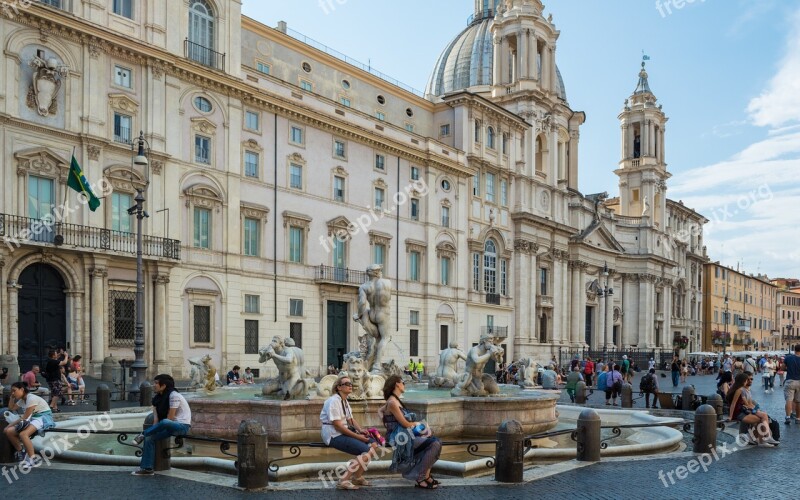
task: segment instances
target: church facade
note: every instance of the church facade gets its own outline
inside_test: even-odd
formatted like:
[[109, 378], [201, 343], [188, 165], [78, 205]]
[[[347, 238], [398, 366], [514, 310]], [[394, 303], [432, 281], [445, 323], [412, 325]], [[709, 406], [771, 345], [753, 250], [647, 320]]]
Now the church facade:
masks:
[[[82, 356], [89, 371], [97, 374], [106, 356], [132, 359], [135, 283], [136, 220], [128, 213], [139, 191], [144, 195], [145, 359], [151, 371], [188, 375], [188, 357], [210, 354], [221, 369], [237, 364], [257, 368], [257, 350], [275, 335], [294, 338], [312, 374], [341, 363], [342, 354], [359, 349], [355, 296], [369, 263], [380, 263], [396, 290], [391, 304], [394, 332], [388, 355], [403, 364], [411, 356], [434, 368], [439, 350], [456, 340], [466, 349], [486, 333], [505, 346], [509, 361], [525, 355], [547, 360], [561, 347], [673, 349], [674, 339], [685, 336], [698, 349], [702, 327], [703, 215], [667, 198], [666, 116], [650, 87], [645, 67], [620, 113], [619, 196], [578, 191], [578, 148], [584, 113], [571, 109], [555, 55], [558, 31], [539, 0], [478, 0], [468, 26], [443, 50], [423, 94], [349, 62], [279, 23], [275, 29], [243, 16], [237, 0], [190, 0], [186, 2], [73, 2], [57, 0], [34, 3], [0, 20], [5, 59], [0, 118], [5, 189], [0, 197], [0, 345], [25, 370], [59, 344]], [[73, 155], [101, 198], [101, 208], [91, 211], [66, 184]], [[148, 166], [133, 164], [141, 132]]]

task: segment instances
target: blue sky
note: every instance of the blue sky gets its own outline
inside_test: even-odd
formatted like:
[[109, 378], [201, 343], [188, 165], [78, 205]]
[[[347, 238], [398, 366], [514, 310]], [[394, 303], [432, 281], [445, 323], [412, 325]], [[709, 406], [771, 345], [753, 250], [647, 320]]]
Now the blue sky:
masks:
[[[580, 163], [580, 189], [584, 194], [605, 191], [617, 194], [617, 178], [613, 173], [619, 158], [619, 124], [616, 116], [635, 87], [643, 49], [651, 58], [647, 66], [651, 87], [668, 116], [666, 150], [670, 178], [668, 195], [705, 215], [711, 221], [706, 227], [706, 242], [711, 259], [749, 272], [800, 278], [800, 207], [796, 202], [800, 187], [796, 174], [800, 158], [800, 0], [616, 0], [610, 3], [593, 0], [567, 0], [544, 2], [560, 33], [556, 58], [565, 81], [570, 107], [587, 113], [587, 121], [581, 130]], [[244, 0], [243, 13], [271, 27], [283, 19], [289, 27], [422, 91], [440, 51], [466, 26], [467, 17], [473, 12], [473, 0], [323, 0], [263, 1]]]

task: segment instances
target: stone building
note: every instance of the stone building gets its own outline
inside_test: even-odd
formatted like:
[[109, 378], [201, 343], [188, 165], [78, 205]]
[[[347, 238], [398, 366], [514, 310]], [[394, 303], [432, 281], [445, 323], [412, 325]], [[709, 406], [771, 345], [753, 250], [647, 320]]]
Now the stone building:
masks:
[[[539, 0], [477, 1], [471, 22], [442, 52], [424, 94], [350, 61], [280, 24], [274, 29], [242, 15], [238, 0], [82, 2], [47, 0], [13, 11], [0, 21], [5, 60], [0, 116], [3, 179], [15, 179], [0, 197], [0, 274], [2, 278], [0, 344], [25, 369], [59, 344], [85, 356], [87, 368], [97, 374], [104, 357], [132, 358], [135, 278], [135, 220], [128, 213], [139, 188], [145, 197], [145, 358], [152, 372], [188, 373], [187, 358], [209, 353], [219, 367], [257, 365], [257, 349], [275, 335], [291, 336], [306, 352], [306, 366], [315, 372], [340, 363], [342, 354], [358, 348], [358, 331], [351, 317], [367, 264], [381, 262], [394, 285], [392, 357], [403, 363], [410, 355], [433, 367], [440, 349], [455, 339], [468, 348], [484, 332], [499, 338], [511, 360], [525, 354], [547, 359], [560, 347], [672, 349], [674, 336], [687, 335], [699, 346], [704, 217], [667, 197], [666, 120], [642, 66], [637, 87], [622, 107], [618, 198], [578, 191], [578, 144], [584, 113], [571, 109], [556, 61], [558, 31]], [[66, 185], [72, 151], [89, 181], [105, 180], [101, 207], [92, 213]], [[140, 130], [146, 142], [149, 167], [132, 165]]]

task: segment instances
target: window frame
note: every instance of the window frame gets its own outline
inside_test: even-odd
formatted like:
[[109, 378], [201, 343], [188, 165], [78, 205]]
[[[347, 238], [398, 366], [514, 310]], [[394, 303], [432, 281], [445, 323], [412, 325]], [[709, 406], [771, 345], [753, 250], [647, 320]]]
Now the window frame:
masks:
[[[337, 138], [333, 138], [332, 149], [332, 154], [333, 158], [346, 161], [347, 159], [347, 141], [343, 139]], [[341, 149], [341, 154], [339, 154], [339, 149]], [[339, 148], [340, 144], [342, 146]]]
[[[306, 139], [305, 134], [305, 127], [294, 123], [290, 123], [288, 132], [289, 136], [288, 139], [290, 144], [298, 146], [305, 147], [305, 143]], [[295, 131], [297, 131], [299, 135], [299, 141], [297, 141], [295, 135]]]
[[[260, 257], [261, 243], [261, 220], [256, 218], [248, 217], [244, 217], [242, 224], [242, 255], [249, 257]], [[255, 229], [255, 235], [251, 234]], [[248, 239], [248, 232], [251, 233]]]
[[[115, 143], [130, 145], [133, 141], [133, 116], [117, 111], [113, 111], [113, 137]], [[123, 132], [123, 118], [127, 118], [129, 124], [128, 131], [129, 135], [127, 139], [122, 135], [116, 132]]]
[[[212, 234], [212, 219], [213, 215], [212, 210], [208, 208], [195, 206], [193, 209], [193, 249], [211, 250], [213, 241]], [[202, 246], [203, 238], [202, 230], [203, 220], [198, 220], [203, 213], [207, 214], [205, 225], [205, 237], [206, 245]], [[200, 234], [197, 233], [199, 229]]]
[[[128, 90], [133, 90], [133, 77], [134, 73], [133, 69], [114, 63], [114, 86]], [[127, 72], [128, 86], [124, 82], [124, 78], [118, 79], [120, 72]]]
[[[305, 238], [305, 228], [294, 225], [289, 225], [287, 234], [288, 242], [287, 260], [292, 263], [297, 264], [304, 264], [305, 260], [305, 249], [306, 245]], [[299, 235], [299, 248], [295, 248], [295, 235]]]
[[[113, 0], [112, 3], [111, 10], [112, 14], [123, 17], [130, 20], [134, 20], [133, 13], [134, 15], [134, 9], [133, 0]], [[127, 6], [128, 15], [125, 14], [125, 8], [126, 4]]]
[[[243, 173], [245, 178], [254, 179], [260, 179], [260, 155], [258, 152], [246, 149], [245, 148], [243, 155]], [[254, 175], [250, 175], [248, 172], [248, 167], [252, 164], [248, 162], [248, 158], [253, 156], [255, 157], [255, 168]]]
[[[202, 165], [212, 165], [212, 137], [201, 134], [194, 134], [194, 153], [193, 157], [195, 163]], [[205, 158], [198, 156], [198, 148], [207, 150], [207, 157]], [[198, 145], [198, 139], [200, 142], [207, 141], [207, 148], [203, 148], [199, 143]]]
[[[261, 132], [261, 114], [257, 111], [250, 110], [246, 109], [244, 115], [244, 129], [255, 132]], [[251, 116], [255, 121], [255, 127], [251, 126]]]
[[[304, 191], [304, 165], [296, 162], [290, 162], [289, 167], [289, 189], [295, 189], [300, 191]], [[295, 177], [294, 172], [295, 168], [299, 169], [299, 186], [295, 184]]]

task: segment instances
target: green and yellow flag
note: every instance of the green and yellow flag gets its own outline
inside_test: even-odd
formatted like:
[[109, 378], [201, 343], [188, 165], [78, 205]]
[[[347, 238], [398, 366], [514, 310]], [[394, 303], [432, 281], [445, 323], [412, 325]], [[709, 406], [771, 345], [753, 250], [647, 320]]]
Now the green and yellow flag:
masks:
[[94, 212], [100, 205], [100, 201], [93, 192], [89, 183], [84, 175], [78, 162], [73, 154], [71, 161], [69, 177], [67, 183], [67, 185], [79, 193], [85, 194], [84, 195], [88, 201], [89, 209]]

